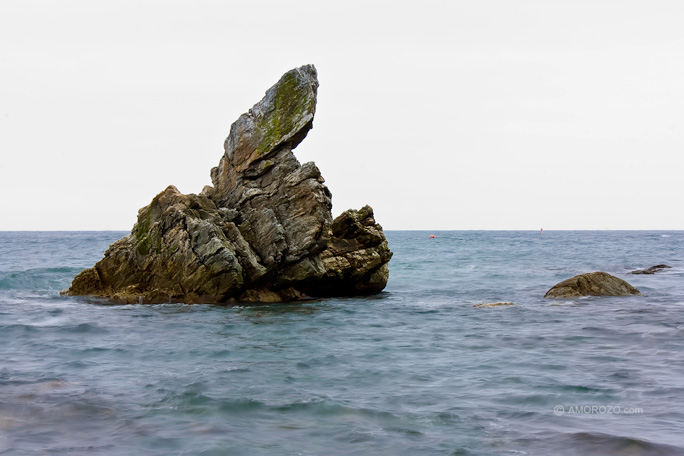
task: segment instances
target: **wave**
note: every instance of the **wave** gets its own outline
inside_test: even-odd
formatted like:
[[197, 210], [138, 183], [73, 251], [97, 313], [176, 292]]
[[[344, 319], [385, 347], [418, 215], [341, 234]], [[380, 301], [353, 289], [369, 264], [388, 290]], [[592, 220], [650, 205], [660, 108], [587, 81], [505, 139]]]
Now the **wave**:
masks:
[[65, 334], [74, 334], [78, 335], [89, 334], [107, 334], [109, 331], [105, 328], [95, 323], [71, 323], [68, 318], [60, 317], [48, 317], [29, 323], [19, 323], [4, 325], [0, 325], [4, 336], [12, 335], [18, 337], [22, 335], [35, 333], [39, 331], [43, 331], [48, 329], [54, 332]]
[[265, 401], [250, 397], [219, 398], [201, 391], [202, 386], [200, 381], [186, 386], [185, 391], [167, 392], [161, 400], [157, 402], [157, 407], [166, 408], [170, 406], [174, 410], [181, 410], [185, 413], [192, 414], [212, 410], [219, 413], [234, 415], [269, 412], [277, 415], [294, 413], [315, 416], [352, 416], [374, 418], [382, 418], [386, 420], [397, 418], [394, 414], [385, 411], [347, 405], [326, 399], [314, 398], [304, 400], [286, 401], [279, 402]]
[[63, 267], [52, 267], [50, 268], [36, 268], [24, 270], [8, 271], [0, 271], [0, 291], [5, 290], [15, 290], [52, 293], [61, 291], [69, 286], [73, 277], [81, 271], [81, 268]]

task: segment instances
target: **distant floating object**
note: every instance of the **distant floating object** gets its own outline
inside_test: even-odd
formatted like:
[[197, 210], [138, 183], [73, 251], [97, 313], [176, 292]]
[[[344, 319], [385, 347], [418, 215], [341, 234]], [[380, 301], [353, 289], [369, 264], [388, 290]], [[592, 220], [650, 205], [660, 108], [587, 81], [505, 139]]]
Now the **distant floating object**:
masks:
[[434, 235], [429, 235], [431, 236], [428, 238], [432, 239], [436, 237]]

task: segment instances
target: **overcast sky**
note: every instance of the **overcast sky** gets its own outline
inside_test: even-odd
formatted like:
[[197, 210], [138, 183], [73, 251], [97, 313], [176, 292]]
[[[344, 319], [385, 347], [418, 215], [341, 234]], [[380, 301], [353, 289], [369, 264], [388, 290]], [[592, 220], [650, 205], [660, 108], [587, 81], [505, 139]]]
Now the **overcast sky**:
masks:
[[171, 183], [185, 193], [197, 193], [210, 182], [209, 170], [219, 162], [230, 124], [262, 98], [265, 91], [287, 70], [310, 62], [317, 66], [320, 84], [314, 129], [295, 152], [301, 162], [316, 161], [333, 195], [333, 214], [370, 203], [384, 229], [684, 229], [684, 1], [574, 0], [422, 1], [291, 1], [1, 0], [0, 5], [0, 230], [131, 230], [138, 210]]

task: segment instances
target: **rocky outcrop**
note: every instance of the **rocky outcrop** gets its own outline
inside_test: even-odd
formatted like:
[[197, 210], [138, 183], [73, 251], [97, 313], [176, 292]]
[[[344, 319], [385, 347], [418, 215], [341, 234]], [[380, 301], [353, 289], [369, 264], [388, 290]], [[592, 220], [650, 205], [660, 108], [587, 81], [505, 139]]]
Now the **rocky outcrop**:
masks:
[[555, 285], [545, 294], [544, 298], [572, 298], [586, 296], [620, 296], [641, 295], [640, 291], [625, 281], [621, 279], [604, 272], [594, 272], [579, 275], [563, 281]]
[[643, 269], [631, 271], [631, 274], [648, 274], [646, 275], [654, 274], [663, 270], [663, 269], [667, 269], [671, 268], [671, 266], [664, 264], [660, 264], [644, 269]]
[[311, 162], [300, 165], [292, 151], [306, 136], [313, 125], [318, 85], [316, 69], [309, 65], [289, 71], [266, 93], [265, 97], [232, 125], [218, 166], [211, 170], [212, 186], [205, 187], [200, 194], [183, 195], [171, 185], [139, 211], [137, 221], [130, 234], [114, 243], [96, 265], [80, 273], [65, 294], [98, 296], [125, 303], [155, 303], [172, 301], [218, 303], [239, 301], [268, 302], [299, 299], [311, 296], [335, 296], [380, 292], [388, 281], [388, 263], [392, 255], [380, 225], [376, 224], [371, 207], [346, 211], [333, 221], [331, 195], [318, 168]]
[[323, 296], [366, 294], [375, 292], [384, 288], [389, 275], [388, 264], [392, 255], [390, 251], [381, 226], [375, 222], [373, 210], [370, 206], [366, 206], [359, 210], [348, 210], [337, 217], [332, 223], [332, 237], [327, 247], [320, 256], [325, 272], [322, 277], [306, 287], [307, 292], [314, 295]]

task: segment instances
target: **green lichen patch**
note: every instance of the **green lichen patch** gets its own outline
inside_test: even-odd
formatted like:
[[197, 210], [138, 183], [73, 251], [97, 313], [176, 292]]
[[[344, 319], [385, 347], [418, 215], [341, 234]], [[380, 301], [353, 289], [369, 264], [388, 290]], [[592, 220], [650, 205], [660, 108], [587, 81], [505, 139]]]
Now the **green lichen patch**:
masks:
[[162, 237], [159, 231], [158, 225], [153, 225], [151, 219], [151, 211], [147, 211], [140, 214], [137, 222], [133, 230], [136, 241], [136, 251], [142, 256], [149, 254], [152, 249], [157, 253], [161, 253], [162, 247]]
[[137, 222], [133, 229], [136, 240], [139, 241], [148, 235], [151, 223], [151, 215], [149, 211], [147, 211], [140, 214], [138, 218]]
[[290, 138], [306, 125], [301, 123], [309, 113], [313, 114], [315, 107], [315, 96], [312, 92], [310, 85], [299, 77], [297, 70], [292, 70], [284, 75], [274, 88], [273, 103], [274, 109], [265, 116], [260, 126], [261, 136], [256, 152], [257, 156], [268, 153], [277, 147], [284, 138]]

